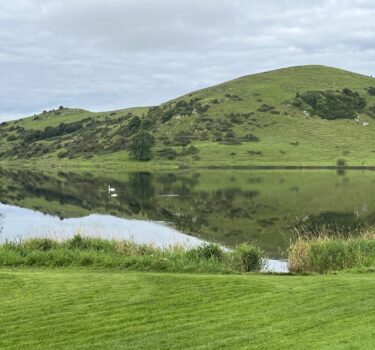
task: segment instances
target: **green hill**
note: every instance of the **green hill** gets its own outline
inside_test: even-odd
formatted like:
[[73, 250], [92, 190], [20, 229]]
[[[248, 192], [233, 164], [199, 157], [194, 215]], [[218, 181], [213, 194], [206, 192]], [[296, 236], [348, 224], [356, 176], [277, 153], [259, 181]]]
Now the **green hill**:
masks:
[[109, 112], [94, 113], [79, 109], [60, 108], [27, 118], [0, 124], [0, 159], [7, 161], [23, 161], [90, 165], [159, 166], [333, 166], [340, 160], [342, 164], [357, 166], [375, 166], [375, 79], [343, 70], [321, 66], [299, 66], [247, 76], [194, 92], [154, 107], [132, 108]]

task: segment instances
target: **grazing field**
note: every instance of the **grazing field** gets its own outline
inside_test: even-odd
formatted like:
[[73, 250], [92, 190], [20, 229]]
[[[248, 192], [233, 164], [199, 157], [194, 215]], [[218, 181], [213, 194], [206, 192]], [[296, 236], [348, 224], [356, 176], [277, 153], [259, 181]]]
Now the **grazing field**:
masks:
[[375, 302], [373, 296], [375, 278], [373, 274], [354, 274], [294, 276], [251, 275], [208, 275], [141, 273], [133, 273], [80, 269], [0, 269], [0, 349], [215, 349], [373, 349], [375, 313]]

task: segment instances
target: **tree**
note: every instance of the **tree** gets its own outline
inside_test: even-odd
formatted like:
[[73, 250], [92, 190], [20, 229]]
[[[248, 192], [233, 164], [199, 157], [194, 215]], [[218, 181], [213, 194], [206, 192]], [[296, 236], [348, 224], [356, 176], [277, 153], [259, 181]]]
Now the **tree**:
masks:
[[155, 140], [153, 136], [149, 133], [144, 131], [141, 131], [133, 137], [130, 143], [129, 147], [129, 151], [132, 157], [137, 160], [144, 161], [150, 160], [152, 157], [151, 149], [154, 144]]

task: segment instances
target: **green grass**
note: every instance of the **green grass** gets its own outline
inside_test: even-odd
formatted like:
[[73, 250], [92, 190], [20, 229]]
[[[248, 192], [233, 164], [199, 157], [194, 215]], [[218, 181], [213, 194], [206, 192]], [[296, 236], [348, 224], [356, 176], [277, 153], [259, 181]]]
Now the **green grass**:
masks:
[[374, 342], [375, 302], [373, 296], [375, 278], [373, 274], [348, 274], [317, 276], [239, 276], [139, 273], [133, 273], [80, 269], [4, 269], [0, 270], [0, 349], [7, 349], [221, 349], [372, 349]]
[[217, 244], [207, 243], [188, 249], [181, 247], [158, 248], [150, 245], [139, 244], [129, 241], [118, 241], [87, 237], [77, 235], [65, 241], [57, 241], [46, 238], [35, 238], [17, 242], [9, 241], [0, 245], [0, 266], [11, 267], [68, 267], [73, 266], [77, 267], [116, 268], [129, 271], [191, 272], [204, 273], [237, 273], [259, 271], [266, 265], [266, 261], [261, 250], [251, 245], [243, 243], [232, 251], [225, 250]]
[[[53, 112], [41, 114], [36, 121], [32, 117], [10, 123], [1, 130], [8, 135], [0, 140], [0, 151], [5, 152], [3, 158], [9, 162], [31, 159], [34, 165], [51, 164], [89, 168], [95, 167], [112, 168], [174, 168], [180, 166], [200, 167], [217, 166], [335, 166], [338, 159], [344, 158], [349, 166], [375, 166], [375, 149], [372, 145], [375, 134], [375, 118], [369, 107], [375, 106], [375, 96], [368, 95], [367, 88], [375, 84], [375, 79], [335, 68], [320, 66], [300, 66], [247, 76], [189, 94], [161, 105], [164, 108], [173, 108], [178, 101], [190, 101], [197, 98], [202, 105], [208, 105], [209, 109], [204, 113], [180, 117], [176, 116], [164, 124], [157, 120], [151, 131], [157, 140], [153, 150], [154, 158], [149, 162], [138, 162], [131, 159], [126, 149], [115, 150], [114, 145], [120, 138], [118, 133], [121, 127], [126, 126], [129, 121], [120, 118], [130, 112], [143, 119], [147, 116], [148, 108], [136, 108], [111, 112], [93, 113], [76, 109], [64, 109], [59, 116]], [[345, 87], [350, 89], [366, 99], [368, 105], [360, 114], [361, 124], [349, 119], [326, 120], [316, 116], [305, 116], [302, 110], [291, 104], [298, 92], [337, 90], [341, 91]], [[91, 122], [85, 124], [83, 129], [67, 135], [33, 143], [11, 157], [8, 153], [20, 143], [20, 138], [10, 142], [5, 139], [10, 135], [17, 135], [11, 127], [22, 127], [26, 130], [33, 130], [81, 120], [91, 116]], [[174, 138], [180, 131], [192, 131], [192, 144], [198, 148], [198, 154], [181, 156], [172, 161], [158, 156], [158, 151], [164, 148], [171, 148], [178, 152], [182, 152], [182, 147], [173, 145]], [[227, 131], [231, 131], [237, 138], [251, 133], [259, 138], [260, 142], [244, 142], [240, 145], [225, 145], [215, 141], [217, 137], [224, 138]], [[59, 158], [57, 154], [74, 149], [74, 158]], [[240, 122], [231, 122], [230, 113], [249, 114], [240, 118]], [[264, 104], [275, 106], [273, 110], [262, 112], [258, 109]], [[84, 151], [86, 145], [95, 148]], [[364, 127], [362, 122], [369, 122], [368, 126]], [[207, 139], [201, 136], [207, 132]], [[220, 131], [224, 123], [228, 124]], [[95, 147], [101, 146], [96, 152]]]
[[373, 270], [375, 266], [375, 238], [373, 230], [367, 229], [359, 233], [358, 231], [357, 236], [342, 237], [342, 235], [326, 235], [321, 234], [317, 237], [301, 237], [294, 241], [289, 248], [288, 261], [289, 270], [293, 272], [311, 272], [326, 273], [332, 271], [355, 269], [358, 270], [364, 269]]

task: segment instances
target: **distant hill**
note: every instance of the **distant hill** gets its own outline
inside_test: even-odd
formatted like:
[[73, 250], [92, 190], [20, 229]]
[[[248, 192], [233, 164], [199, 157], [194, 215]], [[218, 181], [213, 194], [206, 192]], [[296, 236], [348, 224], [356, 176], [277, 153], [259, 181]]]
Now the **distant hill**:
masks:
[[60, 108], [16, 121], [5, 122], [0, 125], [0, 159], [7, 161], [23, 161], [93, 165], [118, 164], [132, 166], [258, 166], [267, 165], [326, 166], [338, 164], [375, 166], [375, 79], [370, 77], [330, 67], [312, 65], [287, 68], [243, 77], [215, 86], [193, 92], [157, 106], [133, 108], [115, 111], [95, 113], [79, 109]]

